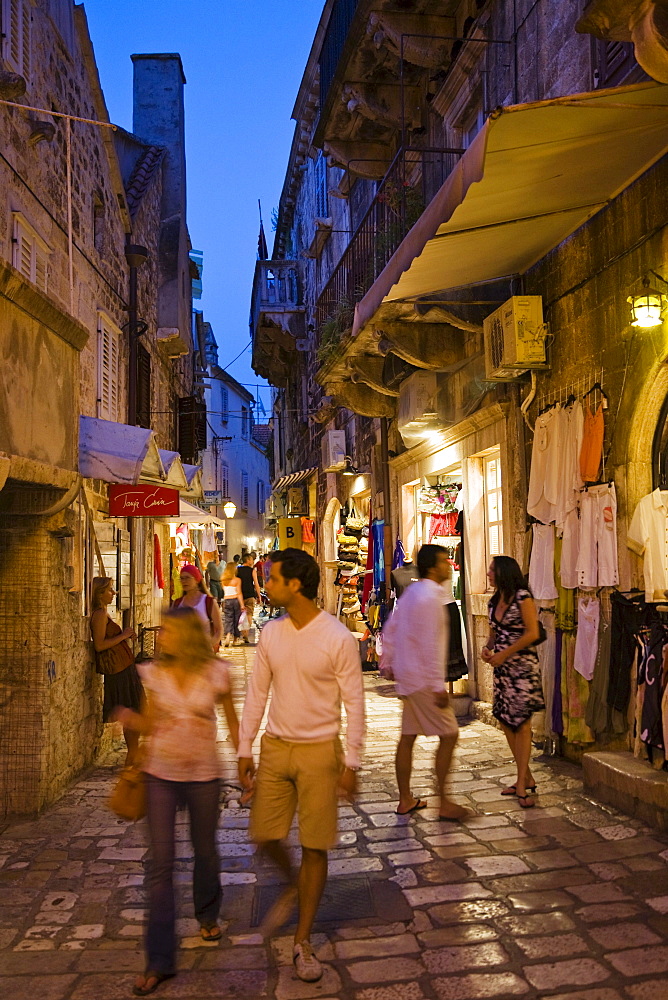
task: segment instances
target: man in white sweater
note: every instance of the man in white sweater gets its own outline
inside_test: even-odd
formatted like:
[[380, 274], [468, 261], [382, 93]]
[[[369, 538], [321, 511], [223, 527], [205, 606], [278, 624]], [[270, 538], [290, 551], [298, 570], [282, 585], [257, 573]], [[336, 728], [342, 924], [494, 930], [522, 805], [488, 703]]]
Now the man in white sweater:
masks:
[[439, 736], [435, 765], [440, 799], [439, 816], [440, 820], [461, 820], [468, 811], [447, 798], [445, 784], [459, 731], [455, 714], [450, 704], [445, 682], [449, 643], [449, 628], [444, 604], [445, 596], [442, 584], [452, 575], [446, 550], [442, 546], [429, 544], [421, 547], [416, 558], [420, 578], [403, 592], [383, 631], [383, 661], [390, 669], [396, 683], [396, 690], [403, 702], [402, 727], [395, 760], [396, 773], [399, 792], [398, 814], [404, 815], [426, 807], [426, 803], [413, 795], [410, 786], [413, 746], [417, 735]]
[[[238, 755], [240, 781], [248, 791], [253, 787], [254, 765], [251, 747], [259, 729], [270, 690], [272, 695], [260, 756], [251, 814], [250, 835], [287, 875], [289, 885], [265, 922], [266, 933], [287, 920], [298, 897], [299, 915], [294, 939], [293, 960], [298, 977], [306, 981], [318, 981], [323, 970], [310, 945], [310, 934], [327, 877], [327, 852], [337, 839], [337, 802], [339, 791], [351, 801], [355, 794], [364, 736], [364, 693], [358, 643], [342, 623], [315, 606], [320, 571], [314, 559], [304, 551], [290, 548], [271, 554], [272, 566], [266, 589], [273, 607], [283, 607], [288, 613], [262, 628], [240, 726]], [[288, 833], [297, 809], [302, 858], [296, 879], [283, 841]], [[342, 700], [347, 716], [346, 753], [343, 761], [339, 739]]]

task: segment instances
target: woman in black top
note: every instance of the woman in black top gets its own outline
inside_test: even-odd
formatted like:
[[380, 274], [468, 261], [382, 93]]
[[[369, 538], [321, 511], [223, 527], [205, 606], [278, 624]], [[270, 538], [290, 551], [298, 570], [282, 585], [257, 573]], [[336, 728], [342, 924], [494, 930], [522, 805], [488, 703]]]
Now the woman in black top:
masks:
[[500, 722], [518, 768], [516, 783], [503, 790], [502, 795], [516, 795], [522, 808], [531, 808], [536, 804], [528, 793], [537, 790], [530, 769], [531, 733], [531, 718], [533, 713], [544, 708], [537, 653], [533, 648], [540, 634], [535, 603], [518, 564], [514, 559], [506, 556], [495, 556], [488, 569], [488, 579], [495, 589], [488, 606], [490, 630], [488, 641], [482, 652], [482, 658], [494, 668], [494, 695], [493, 714]]
[[256, 569], [254, 567], [254, 559], [252, 554], [248, 553], [243, 557], [242, 564], [238, 567], [237, 575], [241, 580], [243, 604], [248, 620], [248, 625], [246, 629], [242, 629], [242, 634], [243, 640], [247, 645], [249, 642], [249, 630], [253, 622], [255, 603], [256, 597], [261, 602], [261, 594], [258, 582]]

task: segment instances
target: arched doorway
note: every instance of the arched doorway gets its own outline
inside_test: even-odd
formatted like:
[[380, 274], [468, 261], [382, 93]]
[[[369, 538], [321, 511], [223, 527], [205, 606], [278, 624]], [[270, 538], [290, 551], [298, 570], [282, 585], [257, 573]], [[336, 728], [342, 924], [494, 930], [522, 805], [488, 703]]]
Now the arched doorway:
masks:
[[336, 498], [330, 498], [322, 522], [322, 547], [323, 557], [322, 572], [324, 607], [330, 614], [336, 614], [337, 595], [334, 583], [336, 576], [336, 567], [330, 564], [335, 563], [337, 558], [336, 541], [336, 534], [339, 524], [339, 516], [341, 508], [341, 502]]

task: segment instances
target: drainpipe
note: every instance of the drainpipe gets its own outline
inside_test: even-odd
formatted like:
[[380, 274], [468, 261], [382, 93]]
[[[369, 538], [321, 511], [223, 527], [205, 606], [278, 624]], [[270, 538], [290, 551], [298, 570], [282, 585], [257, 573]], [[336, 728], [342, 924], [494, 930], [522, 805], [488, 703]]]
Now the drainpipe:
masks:
[[[137, 423], [137, 378], [138, 338], [146, 328], [146, 324], [138, 322], [137, 289], [137, 269], [148, 259], [148, 250], [141, 245], [126, 244], [125, 253], [129, 268], [128, 336], [129, 344], [128, 399], [128, 424], [134, 427]], [[135, 518], [130, 518], [128, 526], [130, 538], [129, 549], [130, 575], [130, 607], [128, 611], [129, 627], [136, 629], [136, 610], [135, 597], [136, 579], [135, 556]], [[124, 625], [128, 628], [128, 624], [124, 620]]]
[[381, 451], [382, 483], [384, 507], [384, 549], [386, 582], [385, 583], [385, 595], [388, 599], [391, 587], [390, 579], [393, 551], [393, 545], [391, 519], [390, 488], [390, 476], [388, 446], [388, 418], [382, 417], [380, 421], [380, 427], [381, 435], [380, 439]]

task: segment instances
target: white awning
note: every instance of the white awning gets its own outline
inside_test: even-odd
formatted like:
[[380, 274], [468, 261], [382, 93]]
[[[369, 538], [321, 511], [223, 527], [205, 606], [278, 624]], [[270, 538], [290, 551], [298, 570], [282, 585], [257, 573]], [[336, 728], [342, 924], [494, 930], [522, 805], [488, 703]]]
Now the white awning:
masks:
[[668, 86], [650, 83], [574, 95], [531, 104], [503, 107], [494, 112], [355, 310], [353, 337], [368, 323], [383, 302], [400, 300], [524, 273], [607, 204], [668, 151]]
[[79, 471], [84, 477], [101, 479], [111, 483], [135, 484], [139, 482], [150, 482], [173, 486], [183, 493], [195, 496], [201, 493], [200, 466], [182, 465], [179, 453], [158, 448], [155, 434], [152, 430], [91, 417], [79, 416]]
[[178, 516], [163, 517], [155, 519], [163, 523], [168, 523], [177, 524], [186, 523], [192, 526], [197, 524], [206, 525], [210, 525], [214, 527], [225, 528], [225, 522], [198, 507], [181, 497], [180, 502], [180, 512]]

